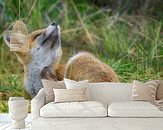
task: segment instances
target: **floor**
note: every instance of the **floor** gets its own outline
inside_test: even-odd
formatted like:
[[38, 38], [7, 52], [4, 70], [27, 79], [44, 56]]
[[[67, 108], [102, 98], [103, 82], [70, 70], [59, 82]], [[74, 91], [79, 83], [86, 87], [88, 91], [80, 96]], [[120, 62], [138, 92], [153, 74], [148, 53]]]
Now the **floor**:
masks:
[[12, 129], [12, 120], [9, 115], [10, 114], [0, 114], [0, 130], [30, 130], [31, 119], [30, 116], [31, 116], [29, 113], [25, 121], [26, 127], [27, 128], [21, 129]]

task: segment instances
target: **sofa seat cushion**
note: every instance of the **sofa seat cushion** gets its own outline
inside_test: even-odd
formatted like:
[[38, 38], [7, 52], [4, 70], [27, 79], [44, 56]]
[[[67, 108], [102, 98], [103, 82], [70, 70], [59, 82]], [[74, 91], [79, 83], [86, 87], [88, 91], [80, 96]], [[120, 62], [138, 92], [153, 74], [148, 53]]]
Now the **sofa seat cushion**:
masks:
[[160, 111], [157, 107], [153, 105], [149, 102], [139, 101], [128, 101], [126, 102], [113, 102], [109, 105], [108, 110], [108, 116], [115, 117], [163, 117], [163, 111]]
[[57, 103], [51, 102], [47, 104], [40, 109], [40, 116], [43, 117], [103, 117], [107, 116], [107, 107], [100, 102], [94, 101], [86, 101], [82, 102], [71, 102], [61, 103]]

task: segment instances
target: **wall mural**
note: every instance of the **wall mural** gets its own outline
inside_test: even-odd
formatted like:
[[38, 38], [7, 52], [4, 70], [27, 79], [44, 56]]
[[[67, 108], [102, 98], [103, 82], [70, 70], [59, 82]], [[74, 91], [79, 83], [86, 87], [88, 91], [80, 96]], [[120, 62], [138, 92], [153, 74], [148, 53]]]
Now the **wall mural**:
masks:
[[[94, 57], [94, 56], [87, 52], [82, 52], [75, 55], [71, 58], [69, 59], [67, 64], [63, 65], [60, 68], [60, 63], [59, 63], [62, 55], [61, 40], [61, 36], [59, 24], [53, 23], [50, 25], [46, 28], [41, 30], [35, 31], [29, 36], [29, 41], [28, 39], [29, 44], [29, 51], [25, 52], [24, 52], [21, 47], [21, 50], [12, 50], [23, 65], [25, 74], [24, 75], [24, 80], [25, 88], [27, 91], [31, 96], [35, 96], [38, 92], [43, 86], [41, 80], [42, 78], [47, 79], [51, 78], [52, 79], [57, 81], [61, 80], [65, 77], [70, 79], [79, 81], [80, 80], [89, 80], [89, 82], [118, 82], [118, 79], [116, 74], [113, 69]], [[4, 38], [7, 45], [11, 48], [11, 37], [9, 31], [4, 32]], [[22, 36], [18, 36], [22, 34], [17, 34], [16, 38], [15, 39], [17, 46], [21, 46], [21, 44], [17, 42], [21, 41]], [[52, 77], [46, 74], [52, 73]], [[24, 44], [28, 44], [28, 43], [24, 43]], [[51, 72], [46, 72], [49, 71]]]
[[162, 38], [163, 31], [162, 27], [163, 23], [162, 7], [163, 5], [161, 0], [153, 1], [136, 1], [130, 0], [126, 1], [120, 0], [117, 1], [113, 0], [84, 0], [80, 1], [72, 0], [53, 0], [49, 1], [41, 0], [21, 0], [17, 1], [9, 0], [0, 0], [0, 83], [0, 113], [8, 112], [7, 102], [9, 97], [20, 96], [30, 99], [37, 94], [39, 90], [43, 87], [41, 79], [47, 79], [55, 81], [60, 81], [64, 78], [72, 79], [77, 81], [82, 80], [89, 80], [89, 82], [117, 82], [132, 83], [135, 79], [144, 82], [151, 80], [163, 80], [163, 36]]

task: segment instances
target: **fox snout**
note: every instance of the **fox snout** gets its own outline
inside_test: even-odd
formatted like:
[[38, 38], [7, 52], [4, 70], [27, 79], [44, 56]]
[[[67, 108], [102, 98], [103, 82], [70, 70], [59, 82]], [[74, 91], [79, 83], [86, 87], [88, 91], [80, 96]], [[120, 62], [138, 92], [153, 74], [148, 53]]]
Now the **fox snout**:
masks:
[[51, 45], [51, 48], [53, 48], [53, 46], [60, 44], [60, 28], [58, 24], [57, 23], [54, 23], [50, 24], [45, 30], [44, 28], [44, 32], [41, 33], [38, 37], [36, 41], [39, 43], [41, 44], [39, 45], [48, 45], [46, 46]]
[[58, 35], [59, 37], [60, 33], [60, 28], [58, 24], [54, 22], [55, 23], [53, 23], [46, 28], [45, 33], [47, 36], [52, 35]]

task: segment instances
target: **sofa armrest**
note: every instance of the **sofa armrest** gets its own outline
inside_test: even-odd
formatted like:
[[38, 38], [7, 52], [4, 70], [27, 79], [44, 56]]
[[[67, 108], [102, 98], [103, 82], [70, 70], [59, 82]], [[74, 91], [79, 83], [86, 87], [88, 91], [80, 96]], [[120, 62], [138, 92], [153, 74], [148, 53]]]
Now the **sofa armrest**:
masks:
[[31, 115], [32, 119], [36, 119], [36, 118], [40, 117], [40, 110], [43, 105], [44, 107], [45, 101], [45, 95], [44, 88], [43, 88], [41, 89], [40, 89], [38, 93], [31, 101]]

